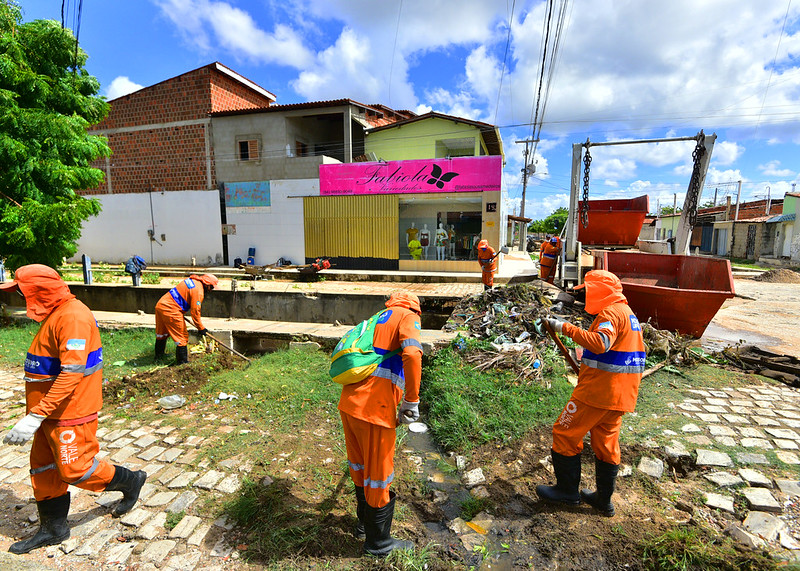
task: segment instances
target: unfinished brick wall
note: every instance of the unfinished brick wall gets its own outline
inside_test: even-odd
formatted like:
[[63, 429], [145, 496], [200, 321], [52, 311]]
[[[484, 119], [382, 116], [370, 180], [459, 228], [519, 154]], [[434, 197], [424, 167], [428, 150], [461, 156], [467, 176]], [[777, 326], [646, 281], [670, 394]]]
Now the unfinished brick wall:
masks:
[[[147, 192], [151, 190], [166, 191], [201, 190], [215, 188], [216, 182], [213, 160], [213, 149], [206, 149], [206, 121], [212, 111], [225, 111], [269, 106], [272, 100], [218, 70], [214, 63], [114, 100], [107, 118], [91, 130], [104, 132], [113, 154], [108, 162], [102, 158], [91, 165], [104, 171], [113, 193]], [[81, 194], [101, 194], [109, 192], [109, 184], [107, 179], [98, 188], [86, 190]], [[207, 153], [211, 154], [211, 172], [210, 181], [207, 172]], [[175, 122], [197, 121], [191, 125], [174, 125]]]
[[206, 190], [216, 187], [214, 164], [212, 155], [211, 178], [208, 182], [205, 138], [207, 125], [202, 124], [112, 133], [108, 135], [109, 145], [115, 153], [110, 157], [107, 169], [105, 158], [92, 164], [107, 173], [107, 177], [102, 185], [82, 194], [103, 194], [108, 192], [108, 175], [111, 179], [111, 189], [114, 194], [156, 191]]

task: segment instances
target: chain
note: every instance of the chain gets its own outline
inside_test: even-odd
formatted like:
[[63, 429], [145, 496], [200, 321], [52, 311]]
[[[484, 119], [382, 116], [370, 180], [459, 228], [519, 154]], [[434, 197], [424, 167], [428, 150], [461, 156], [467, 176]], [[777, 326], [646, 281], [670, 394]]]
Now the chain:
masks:
[[688, 221], [690, 226], [694, 228], [697, 218], [697, 206], [700, 190], [700, 163], [705, 153], [704, 136], [702, 130], [698, 137], [697, 144], [692, 154], [693, 160], [693, 168], [688, 195], [688, 200], [687, 204], [688, 212]]
[[583, 194], [580, 216], [581, 225], [585, 228], [588, 226], [589, 199], [589, 181], [590, 165], [592, 161], [592, 158], [590, 154], [588, 143], [587, 142], [584, 158]]

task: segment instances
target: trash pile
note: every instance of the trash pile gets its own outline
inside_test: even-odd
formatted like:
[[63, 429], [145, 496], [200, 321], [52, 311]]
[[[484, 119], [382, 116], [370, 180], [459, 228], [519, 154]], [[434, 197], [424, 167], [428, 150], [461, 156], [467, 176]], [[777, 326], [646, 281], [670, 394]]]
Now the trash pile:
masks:
[[500, 369], [512, 370], [516, 374], [518, 382], [530, 383], [541, 380], [545, 368], [552, 368], [553, 361], [561, 358], [552, 348], [552, 341], [536, 322], [540, 319], [553, 315], [585, 328], [591, 324], [593, 317], [584, 311], [582, 304], [576, 304], [573, 296], [538, 283], [522, 283], [494, 289], [461, 299], [443, 329], [461, 331], [464, 337], [488, 342], [463, 358], [477, 370]]
[[[462, 332], [463, 338], [487, 341], [463, 356], [465, 361], [480, 371], [492, 369], [512, 370], [517, 375], [517, 381], [529, 384], [543, 379], [542, 373], [547, 369], [551, 369], [554, 361], [563, 359], [554, 348], [553, 342], [537, 323], [538, 319], [553, 316], [586, 329], [591, 325], [594, 317], [584, 311], [584, 305], [567, 293], [537, 281], [493, 289], [461, 299], [442, 329]], [[709, 358], [692, 346], [693, 338], [658, 329], [645, 322], [642, 331], [649, 356], [663, 356], [668, 363], [690, 365]], [[456, 348], [464, 349], [464, 339], [457, 339]], [[568, 338], [562, 338], [568, 347], [575, 346]]]

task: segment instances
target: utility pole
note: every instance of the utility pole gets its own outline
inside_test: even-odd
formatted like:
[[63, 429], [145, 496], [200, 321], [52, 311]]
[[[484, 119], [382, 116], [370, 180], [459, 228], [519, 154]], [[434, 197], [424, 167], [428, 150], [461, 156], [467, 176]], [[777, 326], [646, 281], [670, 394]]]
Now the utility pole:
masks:
[[739, 209], [740, 199], [742, 186], [742, 182], [740, 179], [738, 182], [737, 198], [736, 203], [736, 208], [735, 212], [734, 221], [738, 221]]
[[[523, 153], [524, 161], [524, 165], [522, 169], [523, 184], [521, 205], [520, 210], [520, 217], [525, 218], [525, 209], [527, 182], [529, 174], [533, 174], [535, 171], [535, 166], [532, 164], [529, 165], [530, 145], [539, 141], [537, 140], [528, 139], [514, 142], [518, 144], [525, 143], [525, 148]], [[524, 251], [527, 238], [527, 225], [523, 223], [522, 225], [526, 231], [520, 233], [520, 249]]]
[[766, 215], [770, 214], [771, 203], [770, 190], [770, 186], [767, 186], [767, 194]]

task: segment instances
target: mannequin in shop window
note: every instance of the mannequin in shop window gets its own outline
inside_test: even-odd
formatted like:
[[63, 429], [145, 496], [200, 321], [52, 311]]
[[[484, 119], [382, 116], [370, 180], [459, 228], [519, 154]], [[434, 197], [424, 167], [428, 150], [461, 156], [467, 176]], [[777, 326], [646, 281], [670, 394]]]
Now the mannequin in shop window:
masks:
[[455, 255], [456, 239], [457, 241], [454, 225], [450, 225], [447, 233], [449, 245], [449, 259], [455, 259]]
[[428, 260], [428, 248], [430, 244], [430, 231], [425, 223], [419, 233], [419, 240], [423, 250], [424, 259]]
[[[414, 256], [415, 251], [419, 250], [417, 254], [421, 255], [421, 251], [420, 246], [418, 239], [419, 229], [415, 227], [415, 222], [411, 222], [411, 226], [406, 230], [406, 241], [408, 249], [412, 259], [421, 259]], [[412, 242], [415, 243], [412, 248]]]
[[435, 234], [436, 256], [436, 260], [445, 260], [445, 252], [447, 247], [448, 239], [447, 232], [444, 228], [443, 223], [439, 223]]

